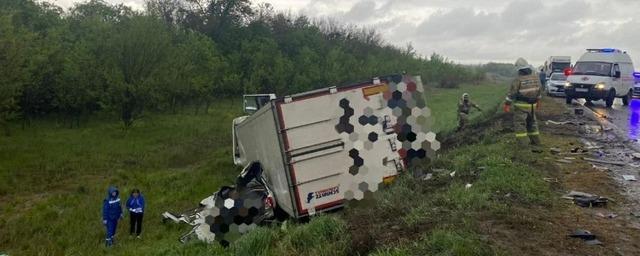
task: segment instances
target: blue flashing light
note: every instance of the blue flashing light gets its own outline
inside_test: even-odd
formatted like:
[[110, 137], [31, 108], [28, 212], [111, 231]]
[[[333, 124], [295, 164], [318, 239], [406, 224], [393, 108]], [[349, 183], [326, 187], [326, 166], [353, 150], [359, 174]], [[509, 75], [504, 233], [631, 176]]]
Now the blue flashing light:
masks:
[[633, 75], [636, 79], [640, 79], [640, 72], [634, 72]]
[[605, 48], [600, 50], [603, 52], [609, 53], [613, 52], [616, 52], [616, 49], [610, 48]]

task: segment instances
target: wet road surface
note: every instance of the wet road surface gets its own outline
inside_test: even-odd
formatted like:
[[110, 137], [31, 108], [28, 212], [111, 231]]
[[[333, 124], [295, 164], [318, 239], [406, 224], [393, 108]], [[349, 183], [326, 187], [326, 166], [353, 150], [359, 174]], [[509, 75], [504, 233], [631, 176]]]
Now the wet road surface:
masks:
[[[622, 193], [630, 200], [629, 211], [635, 214], [640, 214], [640, 181], [629, 181], [624, 179], [622, 175], [633, 175], [640, 180], [640, 159], [634, 156], [634, 153], [640, 152], [640, 99], [632, 101], [628, 106], [624, 106], [621, 99], [616, 99], [612, 108], [606, 108], [604, 101], [594, 101], [589, 104], [582, 100], [574, 100], [574, 105], [567, 105], [568, 110], [573, 112], [573, 109], [585, 107], [595, 112], [597, 121], [602, 125], [603, 130], [593, 133], [586, 132], [581, 135], [583, 141], [586, 145], [597, 145], [599, 149], [591, 153], [591, 157], [603, 160], [622, 162], [623, 166], [610, 165], [594, 163], [593, 166], [598, 169], [605, 167], [611, 177], [618, 182], [622, 189]], [[575, 116], [580, 121], [586, 121], [589, 127], [590, 115], [586, 114], [583, 117]], [[557, 98], [557, 100], [564, 104], [564, 98]], [[608, 126], [608, 130], [603, 128]]]
[[633, 143], [640, 147], [639, 139], [640, 141], [640, 99], [632, 101], [628, 106], [624, 106], [621, 99], [616, 99], [612, 108], [606, 108], [604, 101], [593, 101], [590, 105], [584, 100], [575, 100], [573, 101], [588, 108], [595, 112], [598, 116], [614, 124], [620, 131], [620, 133], [625, 135], [625, 138], [620, 138]]

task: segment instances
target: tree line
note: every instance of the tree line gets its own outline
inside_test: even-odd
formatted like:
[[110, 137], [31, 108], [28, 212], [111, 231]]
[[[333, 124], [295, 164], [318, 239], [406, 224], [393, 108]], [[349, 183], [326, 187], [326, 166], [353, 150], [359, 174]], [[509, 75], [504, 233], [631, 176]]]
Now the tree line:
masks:
[[365, 79], [374, 76], [405, 71], [412, 74], [422, 75], [424, 81], [447, 87], [483, 79], [483, 71], [458, 65], [437, 54], [427, 58], [418, 56], [412, 46], [398, 47], [385, 43], [376, 31], [340, 23], [330, 19], [314, 19], [301, 15], [277, 12], [268, 4], [252, 5], [249, 0], [149, 0], [144, 11], [137, 11], [123, 5], [112, 5], [100, 0], [79, 3], [67, 10], [46, 2], [30, 0], [0, 1], [0, 124], [8, 134], [8, 123], [20, 119], [27, 126], [33, 119], [53, 114], [61, 116], [70, 127], [79, 126], [81, 118], [97, 112], [113, 113], [128, 127], [145, 112], [175, 112], [189, 105], [196, 112], [206, 112], [216, 99], [238, 97], [244, 93], [273, 93], [284, 95]]

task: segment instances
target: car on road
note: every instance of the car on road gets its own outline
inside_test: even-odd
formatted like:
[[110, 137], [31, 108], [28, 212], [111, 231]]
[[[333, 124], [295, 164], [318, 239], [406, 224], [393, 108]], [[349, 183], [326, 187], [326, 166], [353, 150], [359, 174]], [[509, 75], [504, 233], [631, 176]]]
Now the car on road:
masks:
[[567, 76], [565, 74], [561, 73], [553, 73], [546, 82], [545, 86], [545, 90], [548, 96], [555, 96], [564, 97], [565, 93], [564, 88], [567, 80]]
[[565, 87], [566, 103], [570, 104], [573, 99], [578, 99], [582, 98], [589, 102], [593, 100], [604, 100], [607, 107], [612, 107], [615, 98], [621, 98], [624, 105], [628, 105], [633, 95], [634, 81], [634, 69], [632, 61], [628, 54], [618, 49], [604, 48], [606, 49], [588, 49], [576, 63], [572, 70], [566, 70], [567, 80]]

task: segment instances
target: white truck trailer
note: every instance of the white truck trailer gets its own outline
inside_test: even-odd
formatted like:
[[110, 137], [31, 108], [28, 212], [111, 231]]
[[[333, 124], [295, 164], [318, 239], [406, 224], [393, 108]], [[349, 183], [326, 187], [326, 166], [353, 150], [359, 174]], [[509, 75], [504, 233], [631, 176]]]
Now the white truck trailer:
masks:
[[427, 157], [441, 147], [434, 133], [429, 131], [429, 121], [430, 111], [426, 106], [421, 79], [408, 76], [397, 75], [375, 78], [367, 82], [341, 87], [333, 87], [280, 98], [268, 101], [245, 98], [250, 111], [259, 102], [265, 102], [253, 115], [237, 118], [233, 123], [234, 163], [243, 166], [257, 160], [264, 167], [264, 175], [275, 197], [276, 206], [291, 216], [297, 218], [341, 207], [347, 199], [361, 199], [366, 191], [375, 192], [384, 180], [391, 179], [404, 169], [411, 160]]
[[295, 219], [342, 207], [348, 199], [362, 199], [367, 192], [375, 192], [383, 182], [392, 180], [412, 162], [433, 155], [440, 147], [436, 134], [430, 131], [430, 111], [427, 107], [420, 78], [400, 75], [392, 75], [377, 78], [361, 83], [340, 87], [333, 87], [280, 98], [272, 94], [262, 95], [244, 95], [245, 111], [250, 115], [237, 118], [233, 121], [233, 158], [235, 165], [246, 166], [233, 187], [223, 187], [217, 192], [201, 201], [198, 207], [182, 214], [164, 213], [164, 219], [187, 223], [193, 227], [191, 231], [181, 237], [181, 241], [186, 241], [195, 234], [199, 239], [208, 242], [218, 241], [223, 245], [254, 228], [257, 224], [283, 212]]

